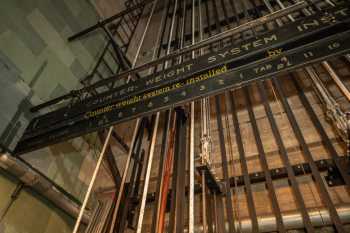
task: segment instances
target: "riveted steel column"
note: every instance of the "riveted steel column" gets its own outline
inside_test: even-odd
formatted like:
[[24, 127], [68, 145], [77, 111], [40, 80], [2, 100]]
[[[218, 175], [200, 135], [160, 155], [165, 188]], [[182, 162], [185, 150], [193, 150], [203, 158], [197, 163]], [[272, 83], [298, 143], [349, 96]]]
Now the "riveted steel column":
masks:
[[286, 167], [288, 175], [288, 179], [291, 185], [292, 190], [298, 207], [301, 213], [306, 231], [310, 233], [314, 233], [314, 230], [309, 217], [301, 192], [288, 156], [286, 148], [284, 144], [281, 136], [275, 119], [268, 101], [266, 90], [268, 87], [263, 85], [263, 82], [259, 81], [257, 83], [259, 91], [260, 97], [264, 106], [270, 125], [271, 129], [280, 152], [280, 156], [284, 167]]
[[248, 170], [247, 162], [245, 157], [245, 153], [242, 139], [241, 134], [240, 128], [238, 120], [237, 112], [234, 99], [233, 94], [232, 92], [229, 92], [229, 98], [231, 107], [231, 111], [234, 129], [235, 131], [236, 141], [240, 159], [242, 172], [244, 180], [246, 194], [249, 214], [252, 220], [252, 232], [258, 232], [258, 222], [253, 198], [251, 185]]
[[340, 233], [345, 233], [345, 230], [341, 222], [338, 214], [327, 190], [320, 174], [314, 161], [300, 129], [293, 113], [288, 103], [281, 85], [278, 79], [273, 78], [273, 83], [276, 88], [277, 92], [281, 99], [282, 104], [286, 112], [288, 119], [290, 122], [294, 133], [301, 147], [305, 160], [309, 163], [312, 173], [312, 175], [318, 188], [320, 192], [320, 196], [323, 203], [329, 210], [332, 221], [336, 229]]
[[246, 102], [246, 106], [248, 111], [249, 117], [251, 123], [256, 144], [258, 151], [260, 163], [264, 173], [265, 177], [270, 200], [272, 205], [272, 209], [276, 218], [276, 223], [278, 231], [279, 232], [286, 232], [283, 222], [281, 211], [278, 202], [274, 187], [272, 181], [271, 175], [269, 171], [268, 165], [264, 148], [263, 149], [263, 144], [260, 136], [258, 126], [256, 121], [255, 114], [253, 110], [251, 101], [248, 89], [248, 87], [244, 87], [243, 90]]

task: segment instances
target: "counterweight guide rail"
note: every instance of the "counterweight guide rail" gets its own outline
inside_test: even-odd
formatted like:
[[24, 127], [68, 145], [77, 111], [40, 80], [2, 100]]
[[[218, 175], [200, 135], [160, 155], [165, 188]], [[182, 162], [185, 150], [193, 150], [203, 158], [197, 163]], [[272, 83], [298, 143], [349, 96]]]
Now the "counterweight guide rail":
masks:
[[182, 104], [190, 101], [219, 93], [229, 89], [236, 88], [258, 79], [268, 78], [281, 72], [293, 69], [337, 55], [346, 54], [350, 49], [350, 26], [349, 17], [350, 11], [348, 5], [343, 5], [305, 18], [259, 36], [232, 45], [214, 52], [172, 67], [163, 71], [150, 75], [114, 90], [112, 93], [105, 93], [89, 98], [83, 102], [72, 106], [63, 108], [36, 118], [30, 123], [15, 150], [15, 154], [21, 154], [82, 135], [122, 122], [157, 111]]

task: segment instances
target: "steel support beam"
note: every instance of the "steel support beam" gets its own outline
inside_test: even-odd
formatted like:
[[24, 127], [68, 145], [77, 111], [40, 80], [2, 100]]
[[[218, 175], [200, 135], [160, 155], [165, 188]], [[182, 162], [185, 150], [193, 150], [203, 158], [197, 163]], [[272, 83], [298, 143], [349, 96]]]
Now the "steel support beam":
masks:
[[251, 182], [250, 183], [248, 168], [242, 139], [241, 132], [238, 120], [237, 112], [234, 99], [233, 94], [232, 92], [229, 92], [229, 98], [230, 102], [232, 119], [234, 128], [234, 133], [236, 137], [236, 142], [238, 150], [241, 165], [242, 173], [244, 178], [245, 190], [247, 199], [248, 209], [249, 214], [251, 219], [252, 219], [252, 226], [253, 232], [258, 232], [258, 223], [256, 211], [252, 193]]
[[146, 4], [154, 2], [156, 0], [145, 0], [140, 3], [124, 11], [118, 13], [91, 26], [73, 35], [68, 38], [68, 41], [73, 41], [78, 39], [82, 37], [91, 32], [95, 31], [95, 30], [100, 28], [100, 27], [112, 22], [117, 19], [122, 17], [138, 9], [143, 8]]
[[[149, 68], [153, 67], [161, 62], [164, 62], [178, 56], [184, 55], [190, 53], [194, 50], [202, 48], [210, 45], [223, 39], [244, 31], [249, 30], [253, 27], [255, 27], [271, 21], [281, 17], [285, 15], [299, 10], [304, 8], [307, 4], [305, 2], [301, 2], [284, 9], [285, 10], [276, 11], [259, 19], [248, 22], [236, 27], [215, 35], [197, 43], [190, 46], [187, 46], [180, 50], [174, 52], [156, 60], [143, 64], [130, 70], [124, 72], [114, 77], [109, 78], [105, 80], [100, 81], [89, 87], [90, 88], [95, 88], [98, 86], [102, 86], [109, 82], [113, 82], [117, 79], [125, 78], [133, 74], [143, 70]], [[71, 97], [69, 96], [74, 96], [78, 93], [84, 91], [83, 90], [74, 91], [64, 96], [58, 97], [61, 99], [66, 99]]]
[[[223, 174], [225, 183], [225, 187], [224, 191], [226, 204], [226, 214], [229, 224], [229, 232], [235, 232], [235, 229], [233, 213], [232, 198], [231, 200], [232, 193], [231, 193], [229, 176], [228, 169], [227, 153], [226, 152], [225, 141], [223, 125], [222, 121], [221, 106], [221, 102], [220, 97], [218, 94], [215, 98], [216, 114], [219, 137], [222, 166]], [[229, 130], [231, 129], [226, 129]]]
[[286, 112], [289, 122], [291, 123], [292, 129], [300, 145], [305, 159], [309, 163], [312, 172], [312, 176], [315, 180], [316, 185], [320, 192], [320, 196], [322, 201], [325, 206], [329, 209], [331, 218], [335, 228], [340, 233], [344, 233], [346, 232], [343, 226], [338, 214], [327, 190], [323, 182], [321, 175], [318, 171], [317, 167], [309, 150], [306, 143], [295, 117], [286, 98], [283, 90], [278, 79], [274, 78], [273, 83], [281, 100], [283, 106]]
[[329, 153], [330, 157], [333, 159], [335, 164], [342, 176], [345, 182], [348, 187], [348, 191], [349, 191], [350, 185], [350, 177], [348, 169], [348, 165], [347, 162], [341, 159], [338, 153], [335, 149], [326, 132], [311, 105], [296, 77], [294, 73], [290, 73], [291, 79], [298, 93], [298, 95], [312, 122], [315, 128], [318, 132], [326, 149]]
[[184, 110], [181, 107], [176, 110], [176, 128], [175, 139], [174, 156], [173, 175], [172, 190], [171, 194], [173, 198], [171, 200], [171, 211], [169, 221], [169, 232], [174, 233], [179, 233], [183, 232], [184, 228], [184, 215], [185, 186], [186, 182], [184, 182], [186, 173], [185, 174], [186, 164], [186, 121], [187, 121]]
[[223, 199], [221, 195], [214, 194], [215, 213], [215, 219], [216, 225], [215, 229], [217, 233], [224, 233], [226, 232], [225, 225], [225, 219], [224, 210]]
[[[111, 82], [113, 83], [116, 79], [114, 78], [110, 78], [112, 79], [107, 79], [97, 82], [92, 85], [88, 86], [90, 87], [85, 87], [79, 90], [73, 91], [72, 92], [72, 93], [62, 97], [59, 97], [60, 101], [63, 98], [67, 99], [70, 95], [73, 97], [79, 94], [87, 91], [87, 92], [91, 89], [95, 89], [99, 87], [99, 86], [103, 86]], [[173, 52], [171, 56], [173, 57], [166, 59], [164, 59], [168, 56], [165, 56], [157, 60], [153, 61], [156, 64], [145, 66], [147, 67], [140, 68], [140, 70], [137, 70], [133, 69], [133, 72], [129, 73], [128, 74], [129, 70], [119, 75], [117, 79], [125, 78], [129, 76], [137, 73], [137, 71], [141, 71], [147, 68], [152, 67], [160, 63], [185, 54], [186, 53], [176, 54], [178, 50], [174, 52]], [[288, 25], [285, 27], [292, 27], [287, 30], [290, 36], [290, 37], [287, 37], [287, 39], [291, 37], [297, 37], [300, 36], [293, 33], [292, 35], [293, 27], [294, 26]], [[236, 34], [251, 29], [251, 27], [249, 27], [244, 30], [237, 30]], [[294, 25], [299, 26], [300, 23], [297, 23]], [[186, 52], [188, 53], [194, 50], [190, 50]], [[202, 42], [199, 42], [194, 45], [197, 45]], [[242, 25], [239, 26], [235, 28], [238, 28], [242, 26]], [[254, 41], [256, 41], [251, 39], [253, 44]], [[263, 38], [259, 38], [263, 40], [265, 39]], [[243, 46], [246, 43], [242, 43]], [[241, 52], [240, 55], [244, 55]], [[50, 102], [54, 101], [55, 100], [51, 100]], [[231, 30], [235, 29], [234, 27], [233, 29], [229, 29]], [[283, 34], [285, 37], [285, 32]], [[213, 44], [216, 40], [212, 42]], [[281, 37], [280, 35], [277, 37]], [[188, 62], [185, 64], [189, 64]], [[312, 18], [311, 16], [310, 21]], [[273, 35], [272, 33], [270, 36]], [[318, 15], [316, 18], [317, 19]], [[209, 34], [210, 36], [210, 31]], [[315, 37], [314, 40], [316, 39]], [[262, 42], [257, 42], [260, 43]], [[247, 52], [249, 51], [244, 51]], [[193, 64], [196, 65], [198, 64]]]
[[[121, 177], [114, 155], [110, 146], [109, 144], [106, 149], [106, 153], [105, 160], [106, 160], [110, 171], [113, 177], [114, 182], [116, 186], [118, 188], [121, 182]], [[98, 132], [98, 136], [101, 142], [103, 142], [106, 140], [106, 136], [105, 136], [103, 131], [99, 131], [101, 132]]]
[[[70, 130], [73, 130], [73, 128], [78, 127], [78, 124], [87, 124], [93, 120], [89, 116], [87, 120], [86, 118], [86, 114], [88, 113], [92, 113], [94, 111], [86, 112], [86, 105], [82, 105], [80, 106], [75, 106], [78, 108], [74, 109], [70, 109], [72, 110], [68, 111], [68, 108], [66, 112], [69, 116], [69, 118], [65, 117], [66, 119], [62, 121], [60, 120], [61, 116], [65, 111], [63, 111], [59, 114], [55, 113], [51, 113], [46, 115], [41, 118], [38, 118], [34, 120], [28, 128], [29, 133], [26, 131], [22, 141], [29, 138], [35, 137], [41, 134], [43, 134], [49, 130], [51, 131], [57, 129], [64, 127], [64, 125], [68, 123], [71, 125], [74, 124], [74, 127], [70, 126]], [[303, 52], [304, 54], [306, 49], [307, 51], [308, 46], [304, 45], [307, 47], [302, 46], [300, 51], [298, 52], [293, 50], [285, 52], [284, 56], [285, 54], [288, 58], [288, 54], [294, 52], [296, 52], [292, 54], [295, 56], [301, 56], [299, 59], [295, 58], [295, 63], [301, 63], [297, 65], [302, 65], [304, 59], [304, 62], [310, 62], [306, 60], [310, 59], [310, 57], [307, 58], [303, 57]], [[183, 85], [187, 87], [187, 82], [190, 77], [189, 78], [185, 80], [177, 81], [178, 83], [175, 82], [176, 80], [172, 80], [173, 84], [170, 85], [170, 80], [168, 80], [163, 84], [167, 86], [165, 86], [159, 87], [159, 84], [155, 85], [157, 86], [152, 86], [152, 88], [160, 88], [162, 91], [162, 88], [169, 88], [171, 89], [174, 85], [178, 85], [182, 87], [182, 85]], [[237, 72], [239, 70], [237, 66], [239, 62], [236, 60], [234, 60], [222, 67], [227, 69], [225, 73]], [[121, 103], [128, 100], [128, 98], [138, 98], [143, 95], [148, 93], [147, 91], [143, 93], [144, 94], [137, 92], [136, 91], [135, 96], [131, 97], [129, 93], [125, 100], [120, 100], [117, 104]], [[93, 104], [93, 106], [98, 107], [99, 107], [96, 111], [105, 111], [105, 108], [109, 108], [109, 104], [107, 107], [106, 104], [108, 104], [102, 101], [101, 103], [105, 103], [104, 104], [105, 107], [99, 106], [100, 104], [98, 106]], [[121, 118], [121, 119], [125, 120], [129, 119], [131, 115], [127, 118], [124, 113], [121, 113], [116, 116], [113, 113], [113, 117]], [[331, 52], [333, 52], [337, 49], [339, 50], [338, 53], [346, 52], [345, 45], [343, 50], [341, 50], [341, 48], [331, 48]], [[240, 75], [248, 76], [251, 75], [257, 75], [256, 73], [254, 74], [248, 74], [249, 70], [251, 72], [253, 67], [246, 70], [246, 74], [241, 73]], [[270, 62], [266, 61], [262, 58], [266, 57], [266, 55], [264, 52], [263, 54], [260, 54], [262, 59], [261, 62], [265, 62], [268, 63], [264, 65], [269, 65]], [[291, 69], [293, 65], [290, 65], [290, 67], [287, 66], [292, 63], [287, 63], [284, 68], [285, 69]], [[188, 99], [189, 93], [187, 95], [185, 91], [183, 95], [184, 99]], [[276, 60], [276, 62], [279, 62], [277, 58], [278, 57], [269, 57], [269, 59], [274, 60]], [[311, 52], [315, 53], [324, 53], [326, 51], [315, 51], [317, 50]], [[138, 102], [132, 105], [136, 106], [131, 109], [131, 110], [135, 108], [138, 104], [142, 104]], [[345, 39], [345, 36], [340, 36], [339, 34], [340, 39], [338, 40]], [[236, 82], [240, 80], [238, 79], [234, 79], [235, 81], [231, 80], [230, 82]], [[94, 118], [101, 118], [102, 116], [95, 116], [97, 117], [93, 117], [96, 121], [98, 120]], [[86, 129], [90, 127], [83, 126], [80, 128]], [[50, 127], [46, 127], [48, 123], [49, 121], [51, 125]], [[262, 68], [256, 65], [254, 67], [257, 69]], [[211, 80], [213, 79], [207, 79], [209, 80], [205, 80], [205, 82], [213, 81]], [[126, 111], [130, 108], [122, 108]], [[132, 116], [135, 116], [135, 112], [132, 112]], [[261, 72], [258, 73], [259, 77], [261, 77]], [[145, 105], [144, 101], [141, 101], [143, 105], [144, 106]], [[24, 143], [28, 146], [29, 144], [28, 142]], [[174, 95], [175, 90], [171, 91]], [[253, 58], [252, 62], [252, 64], [257, 64], [253, 62]], [[162, 101], [162, 105], [164, 108], [164, 104]], [[105, 116], [109, 114], [107, 114], [103, 114], [103, 116]], [[244, 66], [245, 67], [243, 63], [241, 70]], [[243, 80], [247, 83], [248, 80]], [[181, 88], [176, 88], [176, 90], [179, 89], [183, 89]], [[103, 99], [100, 99], [96, 102], [98, 102]], [[119, 110], [119, 108], [115, 110], [112, 110], [115, 111]], [[316, 42], [320, 44], [321, 41]], [[235, 85], [241, 85], [236, 83], [235, 83]], [[154, 106], [154, 104], [152, 101], [152, 106]], [[108, 113], [111, 113], [112, 111], [108, 111]], [[74, 114], [74, 121], [72, 118]], [[245, 61], [247, 61], [247, 58], [245, 58]], [[248, 79], [248, 77], [245, 77], [245, 79]], [[114, 104], [114, 102], [112, 106], [113, 109]], [[57, 122], [59, 119], [60, 123]], [[327, 40], [323, 42], [326, 43]], [[180, 102], [185, 100], [180, 99], [182, 100]], [[271, 72], [273, 71], [269, 71], [267, 72]], [[53, 124], [54, 122], [55, 120], [55, 124]], [[83, 115], [81, 114], [86, 113]], [[74, 123], [70, 122], [73, 121]], [[316, 58], [316, 56], [313, 57]], [[149, 92], [152, 93], [152, 91]], [[348, 42], [343, 42], [346, 43]], [[323, 58], [318, 58], [321, 59]], [[218, 69], [220, 68], [215, 68]], [[231, 69], [234, 68], [236, 69]], [[44, 120], [45, 117], [45, 122]], [[100, 127], [102, 126], [97, 126]]]
[[255, 140], [257, 148], [259, 155], [260, 164], [264, 173], [266, 181], [267, 188], [273, 211], [276, 218], [278, 232], [286, 232], [283, 222], [281, 211], [278, 202], [277, 197], [274, 186], [273, 185], [271, 175], [269, 171], [268, 164], [266, 157], [265, 151], [263, 145], [260, 135], [254, 111], [252, 107], [252, 103], [248, 88], [249, 87], [243, 87], [243, 93], [245, 97], [246, 102], [246, 106], [248, 111], [250, 122], [252, 127]]
[[173, 137], [169, 133], [171, 121], [171, 110], [167, 110], [165, 114], [165, 119], [163, 127], [162, 140], [160, 155], [158, 172], [158, 176], [155, 195], [155, 199], [156, 203], [153, 212], [151, 231], [151, 233], [158, 233], [158, 227], [160, 223], [160, 219], [164, 219], [165, 212], [164, 209], [164, 201], [161, 205], [163, 197], [161, 197], [165, 194], [162, 187], [168, 183], [165, 178], [166, 173], [167, 169], [171, 169], [167, 166], [169, 159], [167, 155], [168, 149], [169, 148], [168, 137]]
[[124, 152], [128, 153], [130, 149], [130, 148], [125, 142], [123, 138], [116, 132], [115, 131], [114, 129], [112, 133], [112, 138], [119, 144]]
[[145, 129], [146, 121], [148, 119], [142, 119], [134, 145], [134, 149], [133, 154], [134, 154], [133, 161], [133, 167], [131, 172], [130, 181], [127, 185], [125, 191], [125, 193], [122, 210], [118, 214], [120, 218], [117, 218], [117, 221], [115, 229], [120, 233], [124, 232], [127, 221], [130, 226], [132, 221], [133, 213], [130, 220], [128, 217], [130, 216], [129, 213], [132, 213], [135, 209], [133, 202], [135, 196], [138, 196], [138, 192], [139, 182], [141, 177], [138, 175], [143, 168], [144, 153], [142, 153], [142, 145], [143, 137]]
[[[299, 177], [311, 174], [311, 170], [308, 163], [303, 163], [299, 164], [291, 165], [291, 170], [294, 174], [295, 177]], [[291, 184], [290, 180], [291, 180], [286, 167], [278, 167], [280, 168], [271, 169], [268, 171], [271, 175], [272, 180], [288, 179], [289, 184]], [[332, 169], [334, 173], [338, 173], [337, 169], [331, 159], [327, 159], [325, 160], [321, 160], [315, 161], [317, 168], [319, 172], [328, 172]], [[248, 173], [248, 178], [251, 185], [257, 184], [261, 183], [266, 182], [265, 174], [261, 170], [261, 172]], [[229, 178], [230, 182], [230, 188], [244, 186], [245, 189], [245, 184], [244, 175], [240, 176], [232, 177]], [[155, 193], [149, 193], [147, 197], [147, 202], [150, 203], [157, 201]], [[197, 195], [202, 193], [201, 185], [196, 184], [194, 188], [194, 193]], [[171, 189], [166, 198], [168, 204], [172, 200], [171, 195]], [[345, 184], [338, 180], [337, 182], [338, 184], [333, 185], [329, 184], [329, 187]], [[210, 193], [209, 196], [215, 195], [223, 195], [218, 193]], [[188, 187], [186, 187], [186, 195], [188, 195]], [[223, 179], [219, 181], [225, 182]], [[300, 207], [297, 208], [301, 209]]]

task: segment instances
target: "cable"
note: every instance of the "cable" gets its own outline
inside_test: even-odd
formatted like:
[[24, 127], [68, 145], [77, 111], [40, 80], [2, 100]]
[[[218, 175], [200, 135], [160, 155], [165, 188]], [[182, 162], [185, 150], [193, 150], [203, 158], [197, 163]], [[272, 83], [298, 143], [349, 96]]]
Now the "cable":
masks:
[[238, 219], [238, 222], [239, 232], [242, 232], [241, 225], [241, 221], [239, 211], [238, 191], [237, 178], [237, 174], [236, 174], [234, 166], [235, 166], [235, 162], [234, 161], [232, 140], [230, 130], [227, 107], [227, 101], [225, 101], [224, 110], [225, 119], [226, 133], [227, 139], [229, 146], [229, 156], [231, 159], [232, 163], [232, 167], [230, 170], [232, 171], [232, 175], [234, 178], [234, 185], [235, 183], [234, 190], [235, 194], [233, 200], [236, 207], [234, 212]]

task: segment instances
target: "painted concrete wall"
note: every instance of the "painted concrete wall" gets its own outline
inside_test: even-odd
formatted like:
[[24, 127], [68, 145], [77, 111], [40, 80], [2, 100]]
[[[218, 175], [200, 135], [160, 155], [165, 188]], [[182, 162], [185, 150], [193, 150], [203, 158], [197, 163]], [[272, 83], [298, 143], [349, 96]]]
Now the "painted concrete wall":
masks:
[[[92, 68], [104, 43], [100, 34], [95, 34], [80, 41], [68, 43], [67, 38], [71, 35], [96, 22], [100, 18], [92, 3], [85, 0], [64, 0], [60, 1], [50, 0], [2, 0], [0, 6], [0, 128], [0, 144], [13, 150], [17, 142], [34, 114], [28, 113], [31, 107], [66, 93], [80, 85], [79, 80], [85, 77]], [[100, 144], [95, 133], [84, 138], [78, 138], [64, 143], [27, 154], [22, 157], [34, 167], [81, 201], [84, 196], [99, 154]], [[12, 233], [71, 232], [72, 220], [43, 200], [24, 191], [9, 212], [0, 229], [1, 233]], [[14, 183], [5, 178], [0, 173], [0, 211], [8, 201], [10, 194], [15, 187]], [[97, 186], [102, 186], [111, 181], [104, 166], [98, 177], [102, 180]]]
[[31, 106], [51, 99], [66, 93], [79, 85], [79, 80], [83, 78], [91, 68], [103, 42], [98, 34], [80, 41], [68, 43], [66, 38], [85, 27], [94, 23], [98, 20], [97, 12], [89, 2], [83, 0], [73, 1], [46, 1], [36, 0], [32, 1], [10, 0], [4, 0], [0, 7], [0, 54], [1, 74], [6, 76], [2, 80], [1, 107], [7, 111], [1, 111], [1, 118], [0, 137], [3, 144], [12, 148], [18, 139], [16, 137], [21, 135], [28, 121], [33, 115], [26, 113]]
[[[29, 191], [25, 188], [20, 193], [17, 200], [12, 204], [4, 218], [0, 223], [0, 233], [48, 233], [52, 232], [63, 233], [67, 233], [72, 231], [74, 224], [74, 219], [69, 216], [65, 213], [58, 209], [38, 195]], [[16, 187], [16, 181], [7, 177], [7, 176], [0, 175], [0, 212], [10, 200], [10, 196]]]
[[[3, 0], [0, 7], [0, 18], [1, 22], [0, 29], [0, 105], [0, 143], [8, 148], [13, 149], [34, 114], [29, 113], [30, 107], [64, 94], [80, 85], [79, 80], [85, 77], [91, 70], [95, 63], [100, 50], [105, 45], [100, 33], [96, 33], [82, 40], [68, 43], [67, 38], [71, 35], [98, 21], [99, 17], [92, 3], [84, 0], [70, 1], [54, 1], [36, 0], [30, 1], [14, 0]], [[24, 155], [23, 158], [48, 177], [81, 200], [85, 194], [87, 185], [91, 177], [94, 165], [99, 153], [99, 142], [95, 133], [83, 139], [79, 138], [31, 153]], [[87, 140], [92, 141], [92, 146], [88, 147]], [[107, 183], [111, 179], [105, 179]]]

